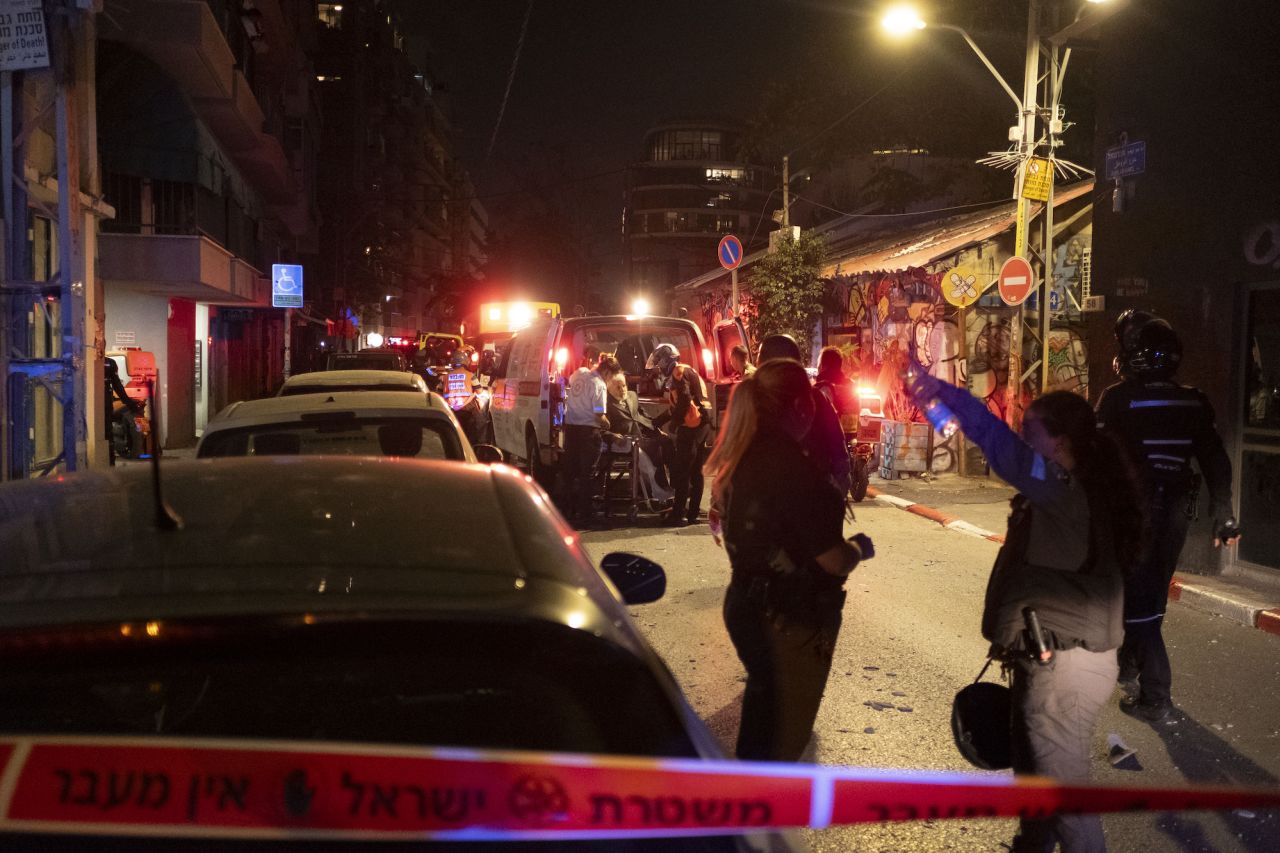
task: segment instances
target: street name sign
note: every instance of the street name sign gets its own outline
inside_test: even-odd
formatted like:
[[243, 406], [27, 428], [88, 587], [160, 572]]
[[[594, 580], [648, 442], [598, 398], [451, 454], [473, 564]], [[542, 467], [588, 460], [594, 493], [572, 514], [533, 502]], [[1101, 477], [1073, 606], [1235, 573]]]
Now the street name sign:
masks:
[[50, 63], [46, 30], [41, 0], [0, 0], [0, 71], [12, 71], [48, 67]]
[[739, 239], [731, 234], [723, 237], [718, 246], [717, 253], [719, 261], [722, 267], [728, 270], [734, 270], [741, 264], [743, 257], [743, 248]]
[[1105, 153], [1105, 176], [1108, 181], [1126, 177], [1143, 174], [1145, 170], [1145, 140], [1109, 148]]
[[998, 289], [1000, 297], [1007, 305], [1016, 306], [1023, 303], [1032, 290], [1034, 282], [1034, 274], [1030, 264], [1025, 258], [1014, 256], [1006, 260], [1000, 270], [998, 278]]
[[272, 264], [272, 306], [278, 308], [303, 308], [303, 269], [302, 265], [282, 264]]

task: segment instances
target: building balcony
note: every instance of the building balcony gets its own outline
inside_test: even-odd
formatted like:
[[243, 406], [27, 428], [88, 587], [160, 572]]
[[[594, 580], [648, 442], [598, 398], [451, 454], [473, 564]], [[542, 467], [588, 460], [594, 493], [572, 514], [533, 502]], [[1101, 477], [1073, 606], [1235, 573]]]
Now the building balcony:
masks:
[[236, 59], [207, 4], [201, 0], [130, 0], [109, 4], [108, 13], [100, 16], [100, 38], [124, 44], [157, 64], [187, 95], [197, 116], [206, 125], [237, 166], [269, 203], [284, 204], [299, 192], [280, 141], [264, 131], [265, 115], [246, 77], [236, 68]]
[[270, 306], [270, 282], [263, 273], [204, 235], [173, 235], [104, 233], [99, 236], [99, 273], [106, 283], [165, 296], [215, 304], [250, 306]]

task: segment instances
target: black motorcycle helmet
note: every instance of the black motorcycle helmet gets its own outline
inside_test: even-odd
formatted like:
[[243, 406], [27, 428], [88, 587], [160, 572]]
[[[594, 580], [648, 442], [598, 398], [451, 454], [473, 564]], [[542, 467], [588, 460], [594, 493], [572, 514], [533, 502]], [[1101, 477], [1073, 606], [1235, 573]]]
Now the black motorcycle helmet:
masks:
[[785, 334], [777, 334], [766, 337], [761, 343], [757, 363], [762, 364], [773, 359], [790, 359], [803, 363], [799, 345], [791, 335]]
[[984, 770], [1003, 770], [1012, 767], [1011, 742], [1011, 690], [1002, 684], [978, 681], [963, 688], [954, 697], [951, 723], [955, 742], [961, 754], [974, 766]]
[[1147, 380], [1168, 380], [1176, 373], [1182, 359], [1182, 347], [1179, 337], [1168, 322], [1147, 311], [1129, 309], [1122, 313], [1118, 319], [1115, 328], [1118, 353], [1113, 362], [1114, 370], [1123, 377]]

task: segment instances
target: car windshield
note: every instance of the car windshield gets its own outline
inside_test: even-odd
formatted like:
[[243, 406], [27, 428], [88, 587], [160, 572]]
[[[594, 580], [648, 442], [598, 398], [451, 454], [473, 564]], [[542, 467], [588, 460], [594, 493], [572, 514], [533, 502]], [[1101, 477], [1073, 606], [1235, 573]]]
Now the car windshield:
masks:
[[321, 393], [328, 394], [338, 392], [363, 391], [377, 391], [410, 392], [422, 393], [422, 389], [411, 383], [382, 383], [358, 384], [354, 383], [318, 384], [304, 384], [300, 383], [292, 385], [286, 383], [280, 392], [280, 396], [290, 396]]
[[641, 658], [592, 634], [554, 623], [465, 616], [456, 619], [364, 622], [343, 620], [281, 623], [244, 620], [166, 625], [174, 640], [36, 654], [9, 650], [0, 634], [0, 731], [48, 734], [133, 734], [321, 740], [664, 756], [697, 757], [672, 702]]
[[402, 366], [401, 357], [396, 353], [334, 353], [329, 355], [326, 369], [333, 370], [400, 370]]
[[345, 413], [326, 413], [318, 417], [303, 416], [302, 420], [281, 424], [256, 425], [212, 431], [206, 434], [199, 447], [198, 456], [202, 458], [215, 457], [267, 455], [333, 455], [386, 456], [458, 460], [465, 458], [456, 430], [444, 419], [341, 416]]

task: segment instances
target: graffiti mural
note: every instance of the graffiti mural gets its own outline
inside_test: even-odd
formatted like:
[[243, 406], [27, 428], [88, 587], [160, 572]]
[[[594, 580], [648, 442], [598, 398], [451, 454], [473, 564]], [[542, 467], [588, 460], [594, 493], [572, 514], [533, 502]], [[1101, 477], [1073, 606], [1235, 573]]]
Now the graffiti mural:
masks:
[[[732, 290], [728, 288], [716, 290], [701, 291], [697, 293], [698, 305], [696, 310], [690, 310], [690, 319], [694, 319], [701, 327], [704, 335], [709, 338], [717, 324], [734, 316], [732, 308]], [[754, 304], [745, 289], [740, 289], [738, 312], [744, 316], [751, 316]]]

